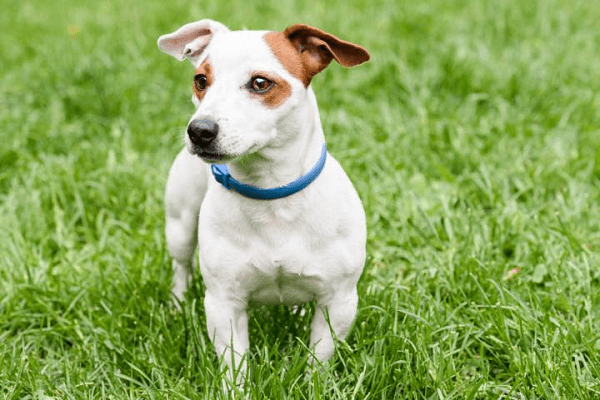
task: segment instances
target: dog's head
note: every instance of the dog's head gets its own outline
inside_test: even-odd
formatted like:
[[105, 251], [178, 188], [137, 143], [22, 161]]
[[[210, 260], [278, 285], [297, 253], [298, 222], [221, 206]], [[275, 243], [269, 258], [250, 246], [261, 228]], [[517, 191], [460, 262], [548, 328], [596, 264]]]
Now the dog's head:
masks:
[[193, 101], [197, 108], [188, 125], [186, 139], [186, 145], [189, 151], [209, 162], [225, 162], [258, 151], [268, 145], [276, 145], [285, 141], [285, 136], [293, 133], [298, 120], [293, 118], [293, 111], [306, 100], [311, 79], [334, 60], [346, 67], [354, 66], [369, 60], [369, 54], [365, 49], [355, 44], [341, 40], [330, 34], [316, 28], [301, 24], [293, 25], [282, 32], [260, 31], [231, 31], [220, 23], [209, 20], [202, 20], [185, 25], [173, 33], [161, 36], [157, 41], [160, 49], [180, 60], [189, 59], [197, 70], [192, 85]]

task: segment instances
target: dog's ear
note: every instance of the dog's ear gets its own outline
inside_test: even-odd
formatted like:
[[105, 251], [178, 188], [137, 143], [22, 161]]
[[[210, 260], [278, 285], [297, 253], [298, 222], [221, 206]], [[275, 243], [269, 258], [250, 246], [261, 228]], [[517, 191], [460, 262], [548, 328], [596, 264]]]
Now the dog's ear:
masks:
[[296, 24], [285, 29], [283, 33], [294, 46], [300, 55], [305, 72], [308, 76], [309, 80], [328, 66], [332, 59], [336, 60], [339, 64], [345, 67], [352, 67], [367, 61], [371, 58], [368, 51], [362, 47], [353, 43], [341, 40], [333, 35], [314, 27], [303, 24]]
[[220, 23], [212, 20], [206, 19], [184, 25], [176, 31], [172, 33], [160, 36], [157, 42], [160, 49], [166, 53], [180, 60], [187, 58], [193, 61], [199, 57], [208, 45], [215, 34], [229, 31], [227, 27]]

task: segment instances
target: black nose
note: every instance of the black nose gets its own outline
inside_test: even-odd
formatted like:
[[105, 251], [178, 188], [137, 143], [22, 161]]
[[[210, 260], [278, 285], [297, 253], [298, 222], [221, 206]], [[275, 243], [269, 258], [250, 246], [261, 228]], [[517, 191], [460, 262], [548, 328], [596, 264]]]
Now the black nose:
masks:
[[213, 121], [205, 119], [199, 120], [193, 120], [188, 124], [187, 131], [189, 137], [192, 143], [195, 145], [204, 147], [210, 144], [216, 137], [218, 133], [218, 124]]

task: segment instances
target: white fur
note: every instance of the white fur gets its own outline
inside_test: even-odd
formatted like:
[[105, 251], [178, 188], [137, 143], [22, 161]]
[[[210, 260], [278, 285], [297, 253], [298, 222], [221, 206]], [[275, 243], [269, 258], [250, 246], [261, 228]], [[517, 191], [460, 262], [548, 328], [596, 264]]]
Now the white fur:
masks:
[[[198, 241], [200, 268], [206, 286], [205, 303], [208, 333], [218, 352], [231, 367], [242, 367], [241, 358], [249, 346], [246, 308], [249, 303], [292, 304], [316, 301], [317, 310], [311, 325], [310, 343], [318, 360], [324, 361], [333, 355], [334, 345], [330, 325], [337, 338], [344, 339], [355, 316], [358, 300], [356, 286], [364, 265], [366, 236], [365, 215], [359, 198], [349, 179], [337, 161], [329, 154], [322, 174], [305, 189], [289, 197], [270, 201], [249, 199], [226, 189], [214, 180], [206, 163], [189, 152], [191, 144], [186, 134], [186, 146], [176, 158], [170, 172], [166, 192], [166, 234], [175, 272], [173, 293], [179, 300], [183, 298], [191, 272], [193, 255]], [[309, 171], [319, 158], [324, 139], [314, 93], [285, 69], [271, 51], [264, 39], [265, 32], [218, 29], [201, 55], [191, 60], [197, 66], [208, 57], [214, 73], [214, 82], [201, 103], [194, 99], [197, 109], [191, 119], [211, 119], [219, 124], [218, 138], [221, 148], [228, 154], [227, 163], [235, 179], [251, 185], [266, 188], [287, 184]], [[244, 87], [254, 71], [269, 71], [282, 77], [292, 86], [292, 95], [274, 110], [247, 94]], [[231, 365], [233, 351], [235, 365]], [[171, 51], [176, 58], [180, 53]]]

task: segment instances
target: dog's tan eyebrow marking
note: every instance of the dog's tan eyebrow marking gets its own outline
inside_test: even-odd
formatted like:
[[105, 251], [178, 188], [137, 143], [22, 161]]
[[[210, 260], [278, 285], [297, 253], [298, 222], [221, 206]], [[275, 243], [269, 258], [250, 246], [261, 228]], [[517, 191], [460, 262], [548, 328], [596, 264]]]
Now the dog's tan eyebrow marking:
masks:
[[273, 87], [264, 93], [250, 93], [251, 97], [258, 99], [267, 107], [271, 109], [275, 109], [284, 103], [286, 99], [290, 97], [292, 93], [291, 85], [283, 78], [275, 73], [264, 71], [256, 71], [252, 73], [253, 80], [256, 77], [263, 77], [274, 83]]
[[201, 101], [204, 97], [208, 89], [213, 82], [213, 78], [212, 67], [208, 58], [203, 61], [201, 65], [195, 70], [197, 75], [201, 74], [206, 76], [207, 82], [207, 89], [200, 91], [196, 86], [195, 82], [192, 82], [192, 88], [196, 97]]
[[307, 88], [310, 83], [311, 76], [305, 69], [300, 55], [290, 40], [281, 32], [272, 31], [265, 34], [264, 38], [276, 57], [289, 73], [300, 80]]

